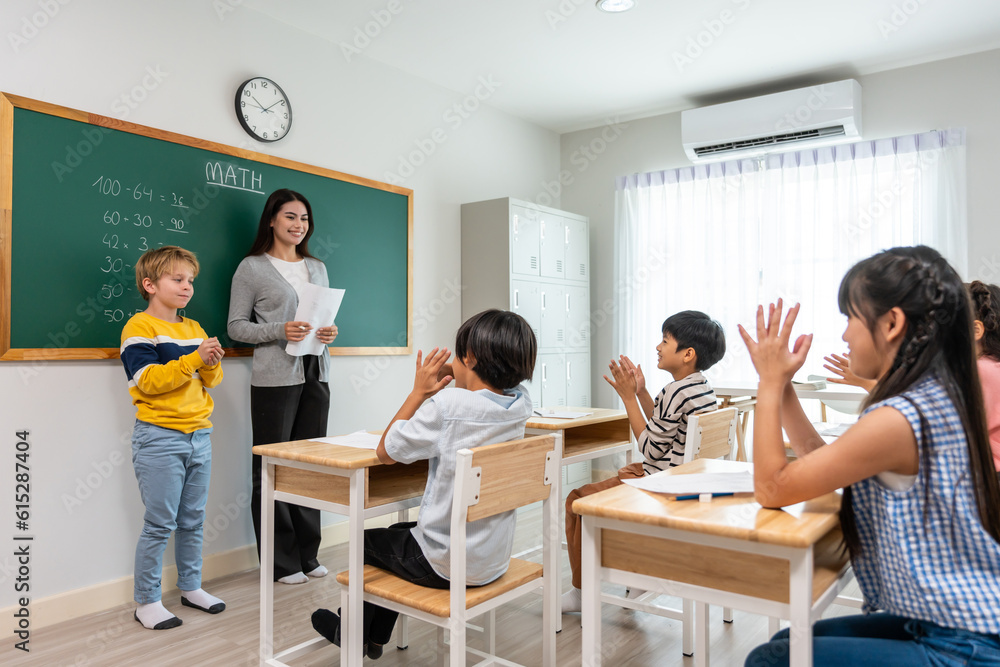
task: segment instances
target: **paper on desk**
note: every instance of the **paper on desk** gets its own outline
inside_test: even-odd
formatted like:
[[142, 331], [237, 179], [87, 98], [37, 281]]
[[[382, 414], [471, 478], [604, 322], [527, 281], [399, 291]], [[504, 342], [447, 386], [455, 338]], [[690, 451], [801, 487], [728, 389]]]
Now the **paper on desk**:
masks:
[[313, 438], [309, 441], [358, 448], [363, 449], [376, 450], [381, 438], [380, 434], [374, 434], [364, 431], [358, 431], [347, 435]]
[[293, 356], [318, 355], [325, 352], [326, 347], [316, 336], [316, 330], [320, 327], [326, 327], [332, 325], [338, 312], [346, 290], [322, 287], [311, 283], [304, 283], [301, 287], [300, 300], [295, 315], [295, 320], [309, 322], [313, 330], [301, 341], [289, 341], [286, 346], [286, 353]]
[[569, 419], [579, 418], [593, 414], [592, 412], [581, 412], [545, 410], [541, 409], [533, 411], [535, 415], [544, 418]]
[[627, 484], [643, 490], [659, 493], [685, 495], [707, 493], [752, 493], [754, 489], [752, 473], [745, 471], [728, 473], [674, 474], [655, 474], [640, 478], [622, 480]]

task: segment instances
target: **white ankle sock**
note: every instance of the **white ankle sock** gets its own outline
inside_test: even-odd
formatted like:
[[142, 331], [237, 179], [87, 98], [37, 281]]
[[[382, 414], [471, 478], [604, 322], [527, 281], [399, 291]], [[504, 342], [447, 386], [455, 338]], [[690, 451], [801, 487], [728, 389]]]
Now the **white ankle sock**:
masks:
[[285, 584], [302, 584], [308, 582], [309, 578], [302, 572], [298, 572], [279, 578], [278, 581]]
[[200, 608], [207, 610], [218, 604], [224, 604], [222, 600], [214, 596], [200, 588], [192, 591], [182, 591], [181, 595], [189, 602]]
[[142, 625], [148, 629], [156, 629], [157, 624], [174, 619], [178, 621], [177, 625], [181, 624], [177, 618], [162, 605], [162, 601], [156, 601], [156, 602], [138, 605], [135, 611], [135, 615]]
[[308, 577], [320, 578], [325, 577], [329, 572], [327, 568], [322, 565], [320, 565], [314, 569], [310, 571], [305, 573]]
[[577, 588], [573, 588], [561, 596], [561, 613], [576, 613], [581, 612], [582, 606], [582, 590]]

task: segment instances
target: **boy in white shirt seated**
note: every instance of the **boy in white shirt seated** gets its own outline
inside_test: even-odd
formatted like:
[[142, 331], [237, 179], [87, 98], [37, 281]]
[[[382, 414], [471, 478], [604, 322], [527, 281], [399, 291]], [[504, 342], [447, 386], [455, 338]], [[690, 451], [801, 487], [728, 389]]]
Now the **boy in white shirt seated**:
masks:
[[[424, 360], [418, 350], [414, 387], [384, 433], [376, 454], [384, 464], [429, 460], [428, 478], [417, 521], [365, 530], [365, 563], [382, 568], [412, 583], [439, 589], [449, 588], [450, 526], [457, 450], [523, 438], [526, 421], [532, 412], [532, 402], [521, 382], [531, 379], [538, 347], [532, 330], [523, 318], [509, 311], [487, 310], [468, 319], [457, 332], [453, 364], [448, 349], [433, 349]], [[506, 573], [511, 555], [516, 520], [513, 511], [467, 524], [467, 583], [471, 586], [486, 585]], [[389, 641], [398, 613], [365, 602], [363, 623], [364, 653], [371, 658], [381, 657], [383, 644]], [[312, 615], [313, 628], [339, 647], [340, 643], [340, 616], [321, 608]], [[444, 389], [454, 377], [456, 387]]]

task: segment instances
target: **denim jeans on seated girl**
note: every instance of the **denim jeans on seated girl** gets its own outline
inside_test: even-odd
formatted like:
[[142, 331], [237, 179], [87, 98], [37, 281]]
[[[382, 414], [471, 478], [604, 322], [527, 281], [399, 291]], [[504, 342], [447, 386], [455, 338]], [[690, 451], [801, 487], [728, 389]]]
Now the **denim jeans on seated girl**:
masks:
[[[881, 613], [866, 615], [854, 615], [820, 620], [813, 627], [813, 667], [841, 666], [862, 667], [872, 666], [944, 667], [1000, 665], [1000, 637], [959, 629], [943, 627], [930, 622]], [[776, 634], [769, 642], [754, 649], [745, 662], [745, 667], [766, 667], [785, 666], [789, 664], [789, 630], [785, 629]]]
[[211, 428], [185, 433], [136, 420], [132, 438], [132, 460], [142, 500], [145, 506], [144, 524], [136, 548], [134, 572], [134, 600], [141, 605], [161, 600], [161, 581], [163, 554], [171, 532], [175, 534], [175, 558], [178, 576], [177, 587], [185, 591], [200, 589], [201, 583], [203, 525], [211, 470]]

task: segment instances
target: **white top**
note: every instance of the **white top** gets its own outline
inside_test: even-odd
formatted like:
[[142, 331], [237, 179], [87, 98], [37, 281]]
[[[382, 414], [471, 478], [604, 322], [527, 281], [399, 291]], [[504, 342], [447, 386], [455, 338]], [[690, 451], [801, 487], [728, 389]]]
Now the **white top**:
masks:
[[296, 293], [300, 302], [304, 299], [302, 288], [302, 284], [309, 283], [309, 274], [307, 265], [303, 258], [293, 262], [282, 260], [265, 253], [267, 258], [287, 282], [292, 286]]
[[[450, 528], [458, 450], [524, 438], [525, 425], [532, 412], [532, 403], [522, 384], [500, 396], [488, 390], [471, 391], [457, 388], [446, 388], [423, 403], [411, 419], [396, 421], [385, 435], [385, 447], [388, 454], [399, 463], [410, 463], [420, 460], [429, 460], [428, 477], [416, 525], [411, 531], [427, 560], [437, 574], [446, 579], [450, 577]], [[514, 539], [515, 511], [510, 511], [467, 523], [467, 585], [484, 585], [502, 576], [508, 568]]]

